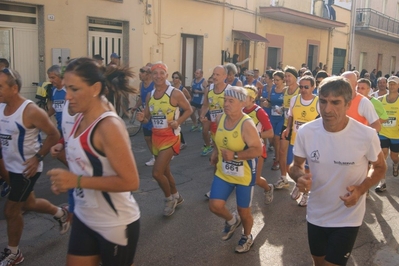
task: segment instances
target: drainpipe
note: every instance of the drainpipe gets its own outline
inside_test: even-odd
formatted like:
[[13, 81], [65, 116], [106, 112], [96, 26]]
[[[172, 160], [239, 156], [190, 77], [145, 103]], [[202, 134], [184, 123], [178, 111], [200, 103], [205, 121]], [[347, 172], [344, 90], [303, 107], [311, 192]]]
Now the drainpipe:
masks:
[[[331, 45], [333, 34], [333, 32], [334, 28], [329, 28], [328, 36], [327, 53], [326, 61], [326, 65], [329, 66], [330, 60], [331, 49]], [[332, 66], [331, 64], [331, 74], [332, 72], [333, 64]]]
[[[254, 63], [256, 63], [257, 47], [257, 43], [258, 42], [254, 41], [254, 49], [253, 62], [253, 66], [252, 68], [254, 69], [256, 64]], [[258, 7], [256, 7], [255, 22], [255, 32], [257, 35], [257, 30], [258, 26], [257, 28], [258, 18]]]
[[347, 70], [351, 70], [351, 69], [353, 66], [353, 55], [354, 37], [355, 33], [356, 17], [356, 0], [352, 0], [351, 13], [351, 24], [350, 31], [349, 50], [349, 57], [348, 55], [349, 60], [347, 63]]

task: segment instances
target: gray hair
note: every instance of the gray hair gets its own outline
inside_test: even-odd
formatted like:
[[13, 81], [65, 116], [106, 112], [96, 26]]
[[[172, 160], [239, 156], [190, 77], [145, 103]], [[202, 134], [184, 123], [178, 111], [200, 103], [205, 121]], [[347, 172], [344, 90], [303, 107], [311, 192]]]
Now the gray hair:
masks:
[[335, 97], [343, 96], [346, 105], [348, 103], [352, 100], [352, 89], [351, 85], [347, 79], [340, 76], [335, 76], [333, 77], [329, 77], [324, 79], [320, 84], [319, 95], [323, 96], [324, 97], [328, 97], [330, 94]]
[[227, 74], [231, 73], [235, 75], [236, 73], [237, 75], [238, 70], [237, 72], [237, 68], [233, 63], [229, 63], [225, 65], [225, 67], [227, 70]]
[[47, 70], [47, 74], [53, 73], [57, 75], [59, 77], [61, 77], [61, 67], [58, 65], [54, 65], [52, 66]]

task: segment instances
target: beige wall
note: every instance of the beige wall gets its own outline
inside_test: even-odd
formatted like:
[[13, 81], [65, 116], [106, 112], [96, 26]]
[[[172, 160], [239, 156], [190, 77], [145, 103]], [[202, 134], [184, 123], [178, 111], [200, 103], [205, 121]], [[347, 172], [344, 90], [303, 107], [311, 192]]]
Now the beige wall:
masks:
[[382, 54], [382, 68], [380, 69], [384, 75], [390, 73], [390, 65], [391, 57], [396, 57], [396, 67], [391, 71], [397, 71], [399, 70], [397, 66], [399, 62], [399, 52], [397, 48], [397, 44], [390, 42], [379, 40], [365, 36], [357, 34], [355, 37], [355, 48], [353, 52], [353, 56], [354, 60], [353, 65], [360, 71], [359, 67], [360, 53], [366, 53], [366, 57], [363, 62], [363, 67], [370, 72], [375, 68], [376, 70], [377, 68], [378, 54]]

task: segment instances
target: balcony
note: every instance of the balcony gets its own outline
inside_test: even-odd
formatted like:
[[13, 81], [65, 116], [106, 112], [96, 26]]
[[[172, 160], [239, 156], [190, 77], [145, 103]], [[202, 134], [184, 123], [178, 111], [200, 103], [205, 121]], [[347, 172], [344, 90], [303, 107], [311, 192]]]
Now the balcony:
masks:
[[281, 21], [298, 25], [308, 26], [314, 28], [327, 29], [346, 26], [345, 23], [328, 19], [318, 16], [288, 8], [278, 6], [262, 7], [262, 5], [259, 9], [260, 15], [271, 19]]
[[368, 8], [360, 8], [356, 10], [356, 17], [355, 28], [356, 34], [360, 34], [375, 38], [382, 39], [394, 42], [399, 43], [399, 21], [391, 17], [385, 15], [375, 10]]

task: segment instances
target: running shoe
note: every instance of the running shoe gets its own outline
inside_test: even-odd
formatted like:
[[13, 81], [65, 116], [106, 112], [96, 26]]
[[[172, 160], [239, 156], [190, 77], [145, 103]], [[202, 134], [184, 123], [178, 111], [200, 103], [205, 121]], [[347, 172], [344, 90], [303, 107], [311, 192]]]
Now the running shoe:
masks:
[[242, 235], [241, 238], [238, 243], [237, 247], [235, 248], [235, 252], [239, 253], [243, 253], [248, 252], [253, 244], [253, 238], [251, 233], [250, 237], [249, 239], [246, 235]]
[[399, 173], [399, 168], [398, 170], [399, 166], [399, 162], [398, 164], [393, 164], [393, 176], [396, 177], [397, 177]]
[[382, 192], [386, 191], [387, 187], [386, 188], [386, 183], [384, 182], [380, 182], [375, 189], [375, 192]]
[[198, 130], [199, 129], [198, 126], [193, 126], [195, 125], [191, 126], [190, 131], [190, 132], [194, 132]]
[[279, 162], [278, 161], [274, 161], [272, 166], [271, 169], [271, 170], [276, 171], [280, 169]]
[[54, 216], [53, 218], [57, 221], [58, 221], [60, 229], [59, 227], [59, 230], [61, 235], [65, 234], [69, 229], [70, 227], [69, 214], [68, 209], [67, 211], [66, 207], [62, 207], [63, 215], [62, 217], [58, 218]]
[[205, 197], [208, 199], [210, 199], [210, 195], [211, 191], [207, 191], [209, 192], [205, 193]]
[[303, 193], [302, 197], [299, 203], [298, 202], [298, 206], [302, 207], [306, 207], [307, 206], [309, 194], [307, 193]]
[[289, 185], [288, 181], [287, 181], [282, 178], [280, 178], [274, 185], [274, 189], [281, 189], [289, 186]]
[[5, 248], [3, 252], [1, 253], [0, 258], [0, 266], [11, 266], [19, 264], [23, 262], [24, 260], [24, 258], [21, 251], [20, 252], [19, 248], [17, 254], [12, 254], [10, 249], [6, 248]]
[[268, 151], [271, 152], [275, 151], [274, 150], [273, 146], [271, 145], [268, 146]]
[[8, 196], [7, 195], [10, 193], [11, 188], [6, 182], [4, 182], [1, 189], [0, 196], [1, 197], [3, 198]]
[[187, 144], [185, 143], [181, 143], [180, 148], [180, 150], [184, 150], [187, 146]]
[[153, 155], [152, 157], [149, 161], [144, 164], [147, 166], [153, 166], [155, 162], [155, 158]]
[[273, 197], [274, 190], [274, 186], [273, 184], [269, 184], [270, 189], [268, 191], [264, 191], [265, 199], [265, 204], [269, 204], [273, 201], [274, 195]]
[[234, 232], [238, 227], [241, 223], [241, 220], [239, 216], [236, 212], [233, 212], [233, 216], [235, 216], [236, 220], [236, 221], [233, 225], [229, 225], [226, 221], [225, 224], [225, 226], [223, 232], [222, 240], [224, 240], [225, 241], [230, 239], [234, 233]]
[[176, 206], [178, 206], [184, 202], [184, 200], [180, 193], [179, 194], [179, 198], [175, 199], [177, 200]]
[[168, 200], [166, 198], [165, 202], [165, 206], [163, 214], [165, 216], [170, 216], [175, 212], [176, 204], [177, 206], [177, 201], [176, 199]]
[[291, 194], [291, 199], [293, 200], [297, 200], [300, 196], [301, 193], [300, 192], [298, 187], [296, 186], [294, 186], [294, 188], [291, 193], [290, 196]]
[[206, 147], [204, 147], [201, 153], [201, 156], [206, 156], [212, 152], [213, 152], [213, 148], [210, 146]]

